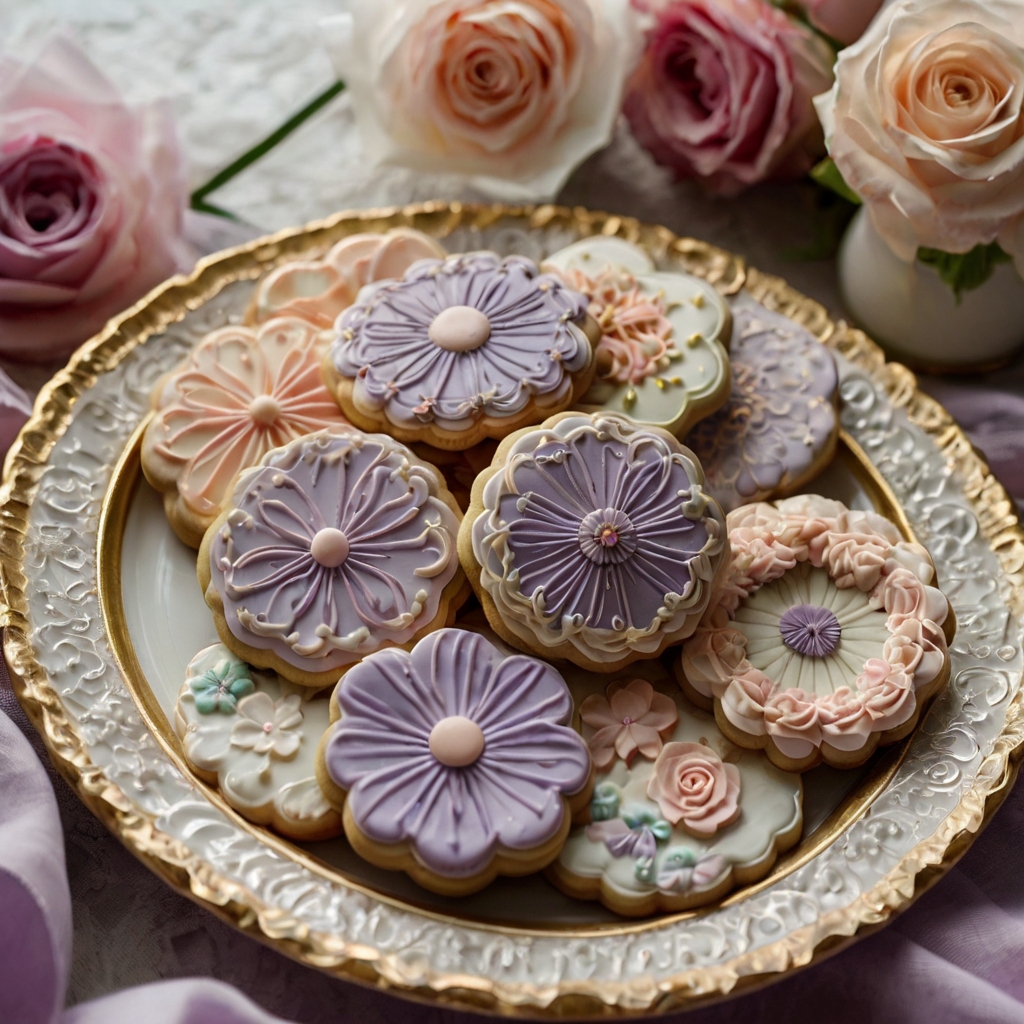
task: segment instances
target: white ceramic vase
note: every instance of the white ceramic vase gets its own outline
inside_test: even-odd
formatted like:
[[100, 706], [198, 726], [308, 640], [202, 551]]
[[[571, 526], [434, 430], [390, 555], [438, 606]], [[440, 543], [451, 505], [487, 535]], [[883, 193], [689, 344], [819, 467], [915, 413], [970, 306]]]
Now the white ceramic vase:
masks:
[[860, 208], [846, 231], [838, 256], [839, 282], [844, 305], [855, 323], [896, 356], [927, 371], [978, 370], [1005, 363], [1024, 342], [1024, 282], [1011, 263], [999, 264], [984, 285], [963, 293], [960, 302], [931, 266], [899, 259], [877, 233], [865, 208]]

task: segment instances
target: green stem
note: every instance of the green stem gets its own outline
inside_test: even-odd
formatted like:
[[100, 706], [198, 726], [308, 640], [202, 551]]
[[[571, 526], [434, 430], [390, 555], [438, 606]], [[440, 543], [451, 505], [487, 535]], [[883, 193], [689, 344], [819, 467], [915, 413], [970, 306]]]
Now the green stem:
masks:
[[205, 201], [205, 197], [221, 187], [276, 146], [345, 89], [345, 83], [339, 79], [275, 130], [193, 192], [190, 198], [190, 205], [195, 210], [233, 218], [233, 214]]

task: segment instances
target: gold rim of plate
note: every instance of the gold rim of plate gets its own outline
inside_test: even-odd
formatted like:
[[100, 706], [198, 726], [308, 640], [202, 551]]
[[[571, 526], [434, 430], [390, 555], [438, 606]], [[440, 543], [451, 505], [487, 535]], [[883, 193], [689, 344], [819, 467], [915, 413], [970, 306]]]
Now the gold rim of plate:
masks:
[[[1024, 611], [1024, 536], [1013, 502], [951, 416], [935, 401], [918, 390], [914, 374], [898, 363], [887, 363], [881, 349], [861, 332], [831, 320], [824, 308], [775, 277], [761, 273], [725, 250], [628, 218], [577, 208], [427, 203], [396, 209], [341, 213], [327, 220], [262, 238], [200, 261], [193, 273], [162, 284], [84, 345], [40, 393], [32, 416], [8, 455], [0, 495], [0, 586], [3, 596], [4, 652], [17, 696], [45, 743], [56, 767], [93, 811], [135, 855], [173, 887], [244, 931], [298, 960], [353, 980], [468, 1009], [578, 1017], [668, 1011], [752, 989], [812, 963], [880, 927], [939, 879], [961, 856], [1013, 786], [1024, 747], [1024, 691], [1018, 691], [1008, 707], [1002, 730], [968, 790], [931, 837], [912, 848], [888, 874], [850, 904], [783, 938], [713, 967], [686, 971], [660, 982], [646, 1005], [620, 1005], [617, 981], [572, 982], [564, 991], [524, 986], [513, 994], [481, 977], [435, 974], [426, 985], [408, 986], [397, 967], [375, 949], [320, 934], [262, 904], [251, 892], [219, 874], [130, 803], [93, 762], [31, 647], [23, 561], [29, 510], [51, 450], [67, 428], [75, 402], [136, 347], [236, 281], [253, 280], [283, 262], [313, 256], [348, 234], [406, 225], [442, 238], [457, 228], [485, 228], [501, 220], [518, 220], [524, 229], [563, 227], [579, 236], [620, 236], [710, 282], [726, 296], [745, 288], [757, 300], [800, 323], [880, 385], [891, 402], [927, 433], [964, 482], [964, 493], [1011, 587], [1010, 606], [1015, 615]], [[104, 603], [104, 617], [125, 679], [150, 728], [174, 760], [181, 760], [142, 697], [126, 632]], [[858, 477], [880, 507], [891, 506], [902, 529], [912, 536], [909, 523], [881, 475], [850, 439], [840, 446], [854, 461]], [[628, 935], [701, 913], [697, 911], [633, 922], [556, 928], [567, 937], [614, 933]], [[512, 933], [527, 930], [443, 914], [370, 890], [375, 899], [457, 924]], [[263, 829], [243, 824], [313, 869], [361, 886]], [[895, 770], [907, 741], [858, 787], [874, 795]], [[104, 535], [128, 507], [125, 500], [105, 503], [100, 536]], [[863, 813], [871, 800], [846, 800], [839, 808], [842, 827]], [[136, 446], [130, 443], [111, 482], [131, 474], [130, 457]], [[121, 594], [108, 566], [101, 569], [101, 590]], [[837, 834], [836, 812], [815, 833]], [[772, 874], [772, 881], [795, 868], [785, 858]], [[760, 885], [732, 897], [740, 900]]]

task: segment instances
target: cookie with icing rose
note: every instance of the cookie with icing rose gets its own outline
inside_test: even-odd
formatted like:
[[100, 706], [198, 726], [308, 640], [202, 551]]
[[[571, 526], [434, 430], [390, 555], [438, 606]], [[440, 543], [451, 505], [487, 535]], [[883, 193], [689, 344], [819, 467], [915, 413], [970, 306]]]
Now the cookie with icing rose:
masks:
[[257, 466], [241, 474], [220, 516], [205, 534], [197, 562], [199, 579], [223, 643], [247, 663], [274, 670], [295, 684], [319, 687], [334, 684], [345, 669], [382, 647], [408, 645], [429, 632], [450, 623], [470, 591], [458, 562], [456, 539], [462, 514], [436, 469], [415, 457], [405, 446], [385, 435], [368, 435], [350, 426], [304, 436], [266, 454]]
[[595, 381], [574, 407], [582, 410], [615, 412], [641, 424], [660, 427], [682, 438], [695, 422], [719, 408], [729, 396], [730, 371], [728, 347], [731, 317], [727, 303], [709, 283], [684, 271], [660, 272], [644, 251], [620, 238], [585, 239], [549, 256], [542, 266], [560, 274], [569, 286], [587, 295], [589, 311], [600, 327]]
[[152, 395], [153, 414], [144, 434], [141, 452], [142, 469], [149, 483], [163, 494], [165, 511], [175, 533], [188, 545], [197, 549], [207, 528], [219, 514], [239, 472], [256, 464], [266, 452], [300, 436], [346, 422], [319, 376], [326, 343], [316, 327], [296, 318], [282, 318], [260, 328], [228, 327], [212, 332], [199, 343], [182, 366], [160, 380]]
[[248, 820], [270, 826], [282, 834], [298, 840], [322, 840], [341, 833], [341, 818], [322, 792], [316, 779], [315, 764], [317, 745], [329, 726], [329, 702], [325, 699], [309, 699], [311, 691], [295, 687], [273, 672], [252, 668], [220, 643], [201, 650], [190, 662], [175, 707], [175, 727], [188, 765], [205, 781], [218, 787], [225, 800]]
[[685, 442], [699, 458], [706, 476], [706, 487], [727, 512], [746, 504], [789, 494], [802, 487], [832, 460], [839, 430], [835, 406], [838, 376], [833, 355], [808, 330], [750, 300], [734, 309], [731, 351], [732, 382], [728, 400], [720, 409], [702, 420], [687, 434]]
[[710, 715], [691, 706], [660, 662], [643, 662], [630, 667], [595, 692], [593, 677], [571, 669], [566, 675], [578, 707], [574, 722], [590, 749], [596, 772], [588, 823], [575, 828], [546, 874], [565, 893], [578, 899], [598, 899], [614, 912], [630, 917], [692, 909], [721, 899], [736, 887], [755, 883], [768, 873], [779, 855], [797, 843], [803, 827], [801, 776], [775, 768], [762, 754], [740, 747], [725, 737]]
[[324, 378], [348, 419], [366, 430], [382, 430], [405, 442], [423, 442], [445, 450], [467, 449], [488, 438], [500, 439], [516, 429], [572, 406], [590, 385], [596, 368], [594, 348], [599, 331], [587, 312], [587, 299], [554, 276], [541, 273], [529, 258], [476, 252], [415, 263], [400, 280], [368, 287], [336, 323], [337, 336], [324, 362]]
[[445, 251], [436, 240], [414, 229], [399, 227], [384, 233], [361, 233], [348, 236], [334, 245], [322, 259], [289, 262], [271, 271], [257, 286], [246, 320], [260, 324], [274, 317], [287, 316], [305, 320], [322, 330], [331, 328], [339, 314], [353, 303], [364, 286], [387, 279], [399, 278], [419, 259], [444, 258]]
[[478, 475], [459, 538], [460, 559], [492, 627], [507, 643], [543, 657], [567, 660], [595, 672], [613, 672], [638, 659], [657, 657], [664, 649], [691, 635], [710, 600], [714, 579], [728, 555], [724, 516], [716, 502], [703, 490], [703, 475], [695, 457], [670, 434], [609, 414], [564, 413], [503, 440], [489, 469]]
[[823, 761], [839, 769], [862, 765], [878, 746], [897, 742], [912, 731], [928, 701], [946, 685], [950, 672], [948, 645], [955, 631], [955, 616], [945, 596], [935, 586], [935, 568], [925, 547], [905, 539], [894, 524], [874, 511], [850, 510], [839, 502], [813, 495], [801, 495], [772, 504], [743, 505], [728, 516], [730, 558], [698, 629], [684, 645], [676, 665], [682, 688], [694, 702], [713, 711], [723, 734], [742, 747], [765, 750], [772, 762], [786, 770], [803, 771]]
[[343, 814], [344, 831], [356, 853], [379, 867], [404, 871], [422, 886], [447, 897], [477, 892], [500, 875], [524, 875], [542, 869], [558, 855], [575, 815], [588, 805], [591, 786], [591, 764], [587, 746], [570, 726], [573, 702], [562, 676], [548, 663], [520, 654], [508, 654], [475, 632], [448, 627], [421, 639], [410, 652], [391, 648], [371, 655], [344, 675], [331, 698], [333, 724], [320, 743], [316, 770], [324, 793]]

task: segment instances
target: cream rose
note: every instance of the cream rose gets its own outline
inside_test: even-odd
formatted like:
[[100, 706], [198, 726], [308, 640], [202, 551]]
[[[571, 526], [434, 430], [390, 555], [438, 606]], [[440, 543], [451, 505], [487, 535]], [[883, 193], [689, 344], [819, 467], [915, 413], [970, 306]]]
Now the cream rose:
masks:
[[863, 199], [878, 232], [901, 259], [913, 260], [920, 246], [959, 253], [996, 241], [1013, 257], [1019, 273], [1024, 269], [1024, 0], [910, 0], [885, 7], [861, 39], [840, 53], [833, 90], [815, 99], [831, 155], [849, 186]]
[[349, 91], [365, 147], [373, 160], [436, 172], [452, 172], [470, 177], [477, 187], [502, 199], [527, 199], [552, 197], [578, 163], [610, 140], [626, 80], [641, 50], [639, 17], [624, 0], [342, 0], [346, 13], [326, 23], [333, 33], [335, 63]]

